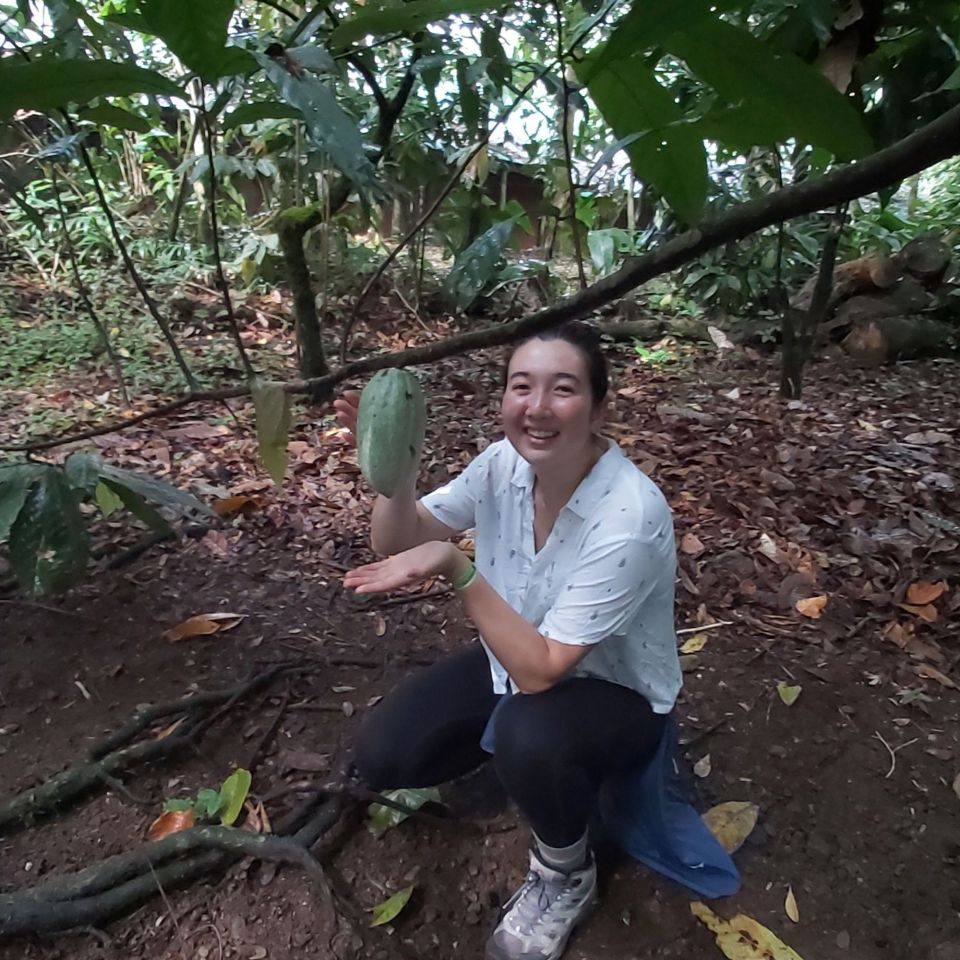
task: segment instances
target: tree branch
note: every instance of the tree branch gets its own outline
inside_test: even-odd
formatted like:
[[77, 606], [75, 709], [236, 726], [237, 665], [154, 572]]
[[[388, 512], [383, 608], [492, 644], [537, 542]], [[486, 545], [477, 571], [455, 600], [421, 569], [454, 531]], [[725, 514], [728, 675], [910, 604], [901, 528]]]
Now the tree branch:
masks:
[[211, 241], [211, 248], [215, 263], [216, 275], [216, 283], [222, 298], [228, 322], [247, 378], [252, 378], [256, 375], [242, 340], [230, 293], [229, 285], [224, 272], [219, 240], [219, 228], [217, 210], [217, 178], [213, 142], [214, 134], [206, 106], [204, 83], [199, 85], [199, 98], [198, 110], [203, 128], [203, 139], [208, 165], [210, 199], [209, 210]]
[[[589, 314], [649, 280], [677, 268], [723, 243], [739, 240], [765, 227], [847, 202], [894, 184], [960, 152], [960, 105], [901, 140], [863, 160], [839, 168], [817, 180], [791, 185], [763, 198], [741, 204], [676, 237], [651, 252], [629, 260], [619, 270], [564, 301], [524, 318], [388, 355], [380, 355], [346, 364], [326, 376], [309, 381], [292, 381], [283, 386], [288, 393], [304, 393], [316, 388], [330, 388], [345, 380], [385, 368], [417, 365], [487, 347], [498, 346]], [[8, 451], [36, 451], [111, 432], [202, 400], [247, 396], [251, 392], [245, 385], [216, 391], [194, 392], [130, 419], [61, 438], [0, 447]]]
[[55, 166], [51, 165], [50, 172], [51, 183], [62, 228], [64, 240], [79, 299], [82, 305], [87, 312], [97, 331], [114, 369], [124, 406], [130, 409], [130, 399], [119, 358], [114, 348], [107, 329], [97, 314], [89, 297], [87, 288], [83, 282], [59, 187], [59, 180]]
[[[345, 325], [341, 342], [340, 361], [345, 362], [349, 346], [350, 335], [362, 304], [371, 290], [392, 262], [414, 237], [432, 218], [446, 198], [461, 180], [463, 174], [478, 154], [485, 148], [494, 132], [505, 123], [514, 110], [527, 96], [536, 84], [542, 80], [559, 62], [555, 58], [540, 69], [520, 91], [514, 101], [504, 109], [494, 123], [463, 158], [450, 178], [418, 221], [387, 256], [364, 286], [354, 304]], [[561, 64], [564, 55], [570, 55], [586, 38], [593, 26], [602, 21], [619, 0], [611, 0], [599, 17], [588, 22], [587, 27], [579, 32], [560, 59]]]
[[346, 57], [348, 63], [356, 69], [363, 77], [370, 88], [378, 106], [381, 118], [389, 107], [389, 102], [375, 75], [359, 56], [352, 54]]

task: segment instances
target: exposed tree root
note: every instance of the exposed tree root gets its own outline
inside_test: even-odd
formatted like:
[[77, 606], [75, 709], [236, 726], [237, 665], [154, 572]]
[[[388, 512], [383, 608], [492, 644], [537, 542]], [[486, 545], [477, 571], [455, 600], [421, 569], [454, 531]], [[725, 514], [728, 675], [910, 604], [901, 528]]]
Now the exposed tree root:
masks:
[[30, 933], [50, 933], [78, 927], [99, 925], [164, 890], [177, 888], [244, 857], [297, 865], [319, 884], [325, 897], [332, 896], [323, 868], [311, 855], [308, 848], [335, 823], [342, 811], [340, 803], [334, 801], [323, 806], [294, 836], [256, 834], [229, 827], [201, 826], [177, 833], [127, 854], [116, 855], [68, 876], [51, 879], [33, 888], [0, 895], [0, 938]]
[[[41, 817], [64, 807], [83, 796], [116, 782], [117, 776], [132, 767], [148, 762], [154, 763], [166, 760], [187, 747], [195, 745], [204, 733], [239, 701], [265, 687], [283, 674], [304, 669], [303, 665], [286, 663], [277, 665], [231, 688], [203, 693], [166, 704], [159, 704], [138, 712], [120, 729], [90, 749], [87, 762], [75, 764], [41, 784], [0, 803], [0, 834], [29, 826]], [[158, 720], [167, 717], [182, 718], [182, 722], [166, 737], [130, 743]]]

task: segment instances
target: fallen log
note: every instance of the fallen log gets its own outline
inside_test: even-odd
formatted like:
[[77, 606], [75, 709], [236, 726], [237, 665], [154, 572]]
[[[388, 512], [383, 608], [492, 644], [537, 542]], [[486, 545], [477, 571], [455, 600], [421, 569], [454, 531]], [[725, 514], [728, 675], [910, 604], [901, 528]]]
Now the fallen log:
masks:
[[896, 361], [944, 353], [956, 348], [960, 330], [954, 325], [927, 317], [896, 315], [876, 318], [862, 323], [852, 329], [842, 343], [843, 349], [858, 362], [867, 366], [875, 366]]

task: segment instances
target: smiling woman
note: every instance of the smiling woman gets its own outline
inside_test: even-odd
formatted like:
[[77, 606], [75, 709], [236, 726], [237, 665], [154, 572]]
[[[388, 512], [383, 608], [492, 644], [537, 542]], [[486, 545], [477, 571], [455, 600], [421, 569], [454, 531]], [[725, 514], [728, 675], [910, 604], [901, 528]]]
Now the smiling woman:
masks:
[[[608, 371], [594, 330], [572, 322], [517, 344], [505, 369], [501, 416], [505, 438], [492, 444], [450, 483], [417, 501], [413, 472], [393, 498], [377, 497], [371, 534], [375, 549], [392, 555], [346, 574], [344, 585], [363, 593], [393, 590], [441, 574], [451, 580], [480, 641], [415, 675], [378, 706], [361, 729], [356, 745], [357, 771], [373, 789], [431, 786], [465, 774], [492, 756], [499, 778], [534, 830], [526, 881], [507, 904], [486, 949], [488, 960], [557, 960], [573, 931], [597, 901], [596, 870], [587, 825], [598, 812], [627, 851], [705, 896], [728, 895], [739, 885], [736, 870], [690, 807], [668, 796], [666, 773], [672, 760], [670, 715], [681, 683], [673, 619], [676, 559], [671, 512], [660, 490], [601, 432]], [[356, 394], [347, 394], [335, 404], [341, 422], [352, 431], [356, 426]], [[469, 527], [475, 528], [476, 563], [448, 541]]]

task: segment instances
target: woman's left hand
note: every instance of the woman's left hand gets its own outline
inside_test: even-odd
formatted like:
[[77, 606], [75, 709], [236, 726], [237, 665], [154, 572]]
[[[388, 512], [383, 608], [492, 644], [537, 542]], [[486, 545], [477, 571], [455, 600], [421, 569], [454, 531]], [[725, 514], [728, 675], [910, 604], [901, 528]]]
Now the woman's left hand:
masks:
[[376, 562], [359, 567], [347, 573], [343, 580], [344, 587], [354, 589], [359, 594], [386, 592], [413, 585], [438, 575], [450, 575], [454, 568], [456, 548], [450, 542], [430, 541], [418, 546]]

